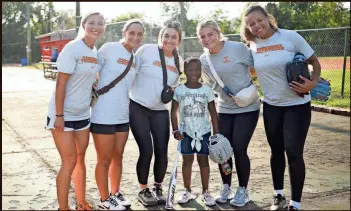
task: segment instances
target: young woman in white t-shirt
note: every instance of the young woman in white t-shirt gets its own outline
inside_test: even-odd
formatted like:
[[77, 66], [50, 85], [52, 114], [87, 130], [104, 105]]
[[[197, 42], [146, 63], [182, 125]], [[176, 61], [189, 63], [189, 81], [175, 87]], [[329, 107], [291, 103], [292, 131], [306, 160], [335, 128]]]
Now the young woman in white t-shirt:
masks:
[[[260, 110], [260, 101], [258, 99], [246, 107], [240, 107], [224, 90], [218, 83], [212, 73], [204, 52], [200, 57], [203, 69], [203, 74], [204, 84], [211, 86], [218, 97], [217, 109], [219, 121], [219, 132], [229, 140], [233, 148], [235, 163], [236, 174], [238, 179], [238, 184], [235, 196], [231, 189], [232, 178], [233, 174], [228, 172], [224, 172], [221, 164], [218, 165], [223, 185], [219, 193], [216, 197], [216, 203], [227, 203], [229, 198], [231, 206], [244, 207], [249, 201], [249, 197], [248, 186], [250, 174], [250, 161], [247, 150], [258, 121]], [[249, 49], [244, 43], [226, 40], [216, 22], [212, 20], [206, 20], [199, 23], [197, 27], [197, 35], [203, 47], [208, 51], [210, 60], [218, 76], [234, 95], [245, 88], [249, 87], [252, 83], [249, 67], [253, 65], [253, 59]], [[233, 161], [231, 157], [228, 161], [229, 166], [233, 169]]]
[[[256, 71], [259, 83], [264, 96], [263, 111], [263, 115], [266, 134], [271, 150], [271, 159], [270, 159], [273, 182], [275, 193], [271, 210], [281, 209], [287, 206], [283, 188], [284, 182], [285, 160], [285, 152], [288, 160], [291, 189], [291, 199], [289, 205], [289, 210], [299, 210], [301, 207], [300, 203], [305, 177], [305, 166], [303, 156], [303, 150], [311, 119], [311, 96], [308, 94], [301, 97], [299, 93], [308, 93], [311, 89], [315, 87], [320, 77], [321, 67], [319, 62], [313, 50], [303, 37], [296, 32], [291, 30], [279, 29], [273, 16], [269, 15], [263, 7], [259, 6], [252, 6], [246, 11], [243, 21], [242, 37], [250, 46], [254, 61], [254, 67]], [[314, 67], [311, 76], [311, 80], [301, 77], [305, 84], [295, 82], [288, 84], [286, 76], [286, 71], [285, 67], [287, 63], [292, 61], [295, 53], [303, 53], [308, 62]]]
[[64, 47], [57, 60], [58, 77], [56, 83], [56, 89], [50, 102], [48, 111], [46, 129], [51, 130], [55, 143], [60, 155], [62, 164], [56, 179], [57, 191], [57, 195], [59, 206], [59, 210], [70, 210], [68, 203], [68, 195], [70, 187], [71, 176], [73, 179], [76, 196], [77, 204], [76, 210], [92, 210], [92, 206], [86, 202], [86, 169], [84, 160], [89, 141], [90, 123], [90, 112], [91, 92], [99, 67], [95, 42], [104, 33], [105, 27], [105, 20], [101, 13], [91, 13], [83, 17], [77, 38], [69, 43]]
[[[122, 173], [122, 161], [124, 149], [128, 138], [129, 130], [129, 91], [136, 75], [135, 60], [133, 56], [132, 65], [126, 76], [111, 89], [107, 93], [100, 95], [98, 100], [92, 110], [91, 125], [91, 131], [93, 135], [94, 142], [97, 153], [98, 161], [96, 165], [95, 173], [97, 185], [101, 196], [99, 207], [101, 209], [108, 207], [113, 210], [123, 210], [131, 205], [130, 202], [125, 199], [120, 190], [120, 186]], [[109, 84], [124, 72], [128, 64], [134, 49], [138, 48], [142, 41], [144, 33], [144, 26], [140, 20], [128, 20], [125, 24], [122, 30], [124, 38], [118, 42], [110, 42], [106, 43], [99, 49], [98, 54], [102, 67], [99, 73], [98, 86], [98, 90]], [[108, 187], [108, 175], [110, 178], [110, 193]]]
[[[140, 190], [138, 194], [138, 200], [146, 206], [161, 204], [165, 204], [165, 199], [162, 189], [162, 183], [166, 172], [168, 161], [168, 145], [170, 133], [170, 126], [168, 106], [161, 101], [161, 93], [163, 89], [163, 72], [159, 52], [161, 46], [164, 52], [167, 75], [167, 85], [175, 87], [178, 83], [179, 74], [182, 61], [176, 49], [180, 45], [182, 33], [178, 22], [167, 22], [161, 30], [159, 34], [159, 40], [158, 44], [146, 44], [139, 48], [136, 55], [137, 74], [130, 93], [130, 124], [131, 130], [139, 148], [139, 156], [136, 167], [139, 185]], [[151, 193], [147, 183], [153, 151], [155, 155], [154, 172], [154, 186]]]

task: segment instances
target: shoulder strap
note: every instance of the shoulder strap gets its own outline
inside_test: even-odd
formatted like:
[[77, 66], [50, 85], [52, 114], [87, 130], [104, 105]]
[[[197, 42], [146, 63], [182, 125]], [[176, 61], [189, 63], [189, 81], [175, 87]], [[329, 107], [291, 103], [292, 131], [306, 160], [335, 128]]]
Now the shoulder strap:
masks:
[[160, 47], [158, 47], [160, 58], [162, 67], [163, 75], [163, 83], [165, 89], [167, 86], [167, 71], [165, 63], [165, 59], [163, 49]]
[[224, 88], [224, 86], [225, 86], [223, 82], [219, 77], [215, 70], [209, 57], [209, 52], [205, 52], [206, 58], [208, 64], [212, 74], [214, 78], [221, 87]]
[[106, 93], [111, 89], [126, 76], [130, 69], [132, 65], [133, 61], [133, 53], [132, 51], [131, 56], [129, 62], [124, 72], [116, 78], [116, 79], [106, 86], [105, 86], [97, 91], [98, 95], [101, 95]]

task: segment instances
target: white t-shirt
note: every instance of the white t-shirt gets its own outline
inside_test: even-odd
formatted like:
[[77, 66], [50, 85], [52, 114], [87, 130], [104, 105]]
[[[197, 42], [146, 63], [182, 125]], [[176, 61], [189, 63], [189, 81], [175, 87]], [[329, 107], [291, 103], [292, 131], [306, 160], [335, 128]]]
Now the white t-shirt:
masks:
[[260, 87], [264, 96], [264, 102], [276, 106], [288, 106], [304, 104], [311, 100], [311, 96], [306, 94], [303, 98], [297, 95], [289, 86], [286, 75], [286, 64], [292, 61], [294, 56], [298, 52], [304, 54], [305, 58], [309, 58], [314, 54], [313, 50], [303, 37], [296, 32], [291, 30], [278, 29], [278, 32], [274, 33], [270, 38], [263, 40], [258, 39], [255, 43], [250, 43], [250, 47], [254, 60], [254, 67], [256, 71]]
[[[63, 112], [65, 121], [77, 121], [90, 118], [90, 105], [92, 94], [92, 86], [95, 80], [96, 75], [100, 68], [98, 64], [97, 54], [97, 50], [94, 46], [94, 49], [89, 48], [81, 39], [77, 40], [74, 40], [67, 43], [58, 57], [57, 62], [57, 68], [58, 72], [67, 73], [71, 75], [68, 80], [66, 86]], [[56, 110], [55, 103], [55, 90], [49, 105], [48, 115], [51, 119], [55, 119]]]
[[[161, 93], [163, 89], [163, 74], [162, 67], [157, 44], [145, 44], [138, 49], [136, 53], [136, 57], [137, 73], [135, 80], [130, 92], [130, 99], [147, 108], [151, 110], [167, 110], [168, 106], [161, 101]], [[176, 87], [178, 84], [179, 74], [174, 61], [173, 57], [169, 58], [165, 56], [165, 61], [167, 69], [167, 84], [172, 87]], [[183, 59], [179, 56], [180, 71], [183, 72]]]
[[[135, 57], [134, 56], [132, 65], [126, 76], [111, 89], [107, 93], [100, 95], [98, 100], [92, 110], [91, 122], [99, 124], [121, 124], [129, 122], [129, 92], [136, 73]], [[110, 42], [104, 44], [98, 51], [99, 60], [102, 61], [102, 68], [99, 73], [98, 90], [109, 84], [125, 71], [130, 59], [131, 53], [125, 49], [122, 43], [118, 42]]]
[[202, 137], [205, 133], [211, 132], [211, 124], [209, 118], [208, 103], [213, 101], [215, 98], [214, 94], [212, 90], [209, 86], [203, 85], [197, 89], [189, 89], [183, 84], [176, 88], [173, 99], [179, 103], [179, 121], [185, 123], [185, 127], [184, 130], [190, 137], [194, 138], [198, 138]]

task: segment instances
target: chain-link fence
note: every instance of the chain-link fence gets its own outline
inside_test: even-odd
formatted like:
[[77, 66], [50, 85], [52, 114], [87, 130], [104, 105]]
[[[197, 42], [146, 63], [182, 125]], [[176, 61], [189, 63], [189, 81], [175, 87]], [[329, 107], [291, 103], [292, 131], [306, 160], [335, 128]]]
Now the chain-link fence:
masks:
[[[11, 64], [20, 63], [21, 58], [27, 58], [26, 51], [27, 42], [16, 42], [18, 43], [4, 44], [2, 46], [2, 64]], [[32, 62], [35, 63], [39, 62], [41, 59], [41, 50], [38, 41], [32, 41], [31, 45], [32, 47], [32, 55], [31, 53], [32, 58]]]
[[[322, 68], [322, 77], [323, 77], [331, 81], [333, 95], [350, 97], [350, 27], [344, 27], [342, 28], [315, 29], [305, 30], [298, 30], [297, 32], [304, 37], [314, 50], [320, 61]], [[26, 58], [26, 42], [20, 42], [4, 45], [2, 45], [2, 63], [19, 63], [21, 58]], [[180, 53], [185, 59], [191, 56], [200, 56], [203, 52], [202, 47], [197, 37], [187, 37], [183, 39], [180, 49]], [[100, 48], [105, 42], [118, 41], [123, 37], [122, 30], [125, 22], [119, 22], [107, 25], [106, 30], [102, 38], [97, 41], [97, 48]], [[157, 43], [158, 35], [161, 27], [157, 25], [144, 22], [146, 28], [143, 43]], [[41, 52], [38, 40], [34, 42], [32, 40], [32, 62], [35, 63], [40, 61], [41, 57]], [[241, 41], [239, 34], [224, 35], [231, 41]]]
[[[296, 30], [311, 46], [314, 50], [316, 55], [319, 59], [322, 69], [322, 77], [331, 81], [332, 87], [332, 93], [335, 97], [342, 96], [350, 97], [350, 27], [344, 27], [342, 28], [314, 29], [308, 30]], [[189, 37], [184, 39], [184, 57], [187, 58], [191, 56], [199, 57], [203, 52], [202, 47], [197, 37]], [[236, 34], [229, 35], [225, 35], [230, 41], [241, 41], [240, 35]]]
[[[98, 40], [96, 45], [98, 49], [99, 48], [105, 43], [107, 42], [118, 41], [123, 37], [122, 31], [123, 27], [126, 22], [127, 21], [122, 21], [124, 22], [119, 22], [106, 25], [106, 29], [104, 35]], [[157, 43], [158, 35], [161, 28], [160, 26], [144, 22], [145, 32], [143, 39], [142, 44], [149, 43]]]

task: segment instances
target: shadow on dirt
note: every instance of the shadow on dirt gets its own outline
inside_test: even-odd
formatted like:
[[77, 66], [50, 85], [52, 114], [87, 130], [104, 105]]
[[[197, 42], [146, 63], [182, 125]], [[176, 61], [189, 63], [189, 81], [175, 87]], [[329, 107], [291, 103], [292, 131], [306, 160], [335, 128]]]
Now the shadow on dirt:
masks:
[[332, 127], [328, 126], [324, 124], [314, 123], [311, 122], [310, 126], [313, 127], [323, 130], [324, 130], [336, 133], [342, 133], [342, 134], [350, 136], [350, 130], [348, 130]]

